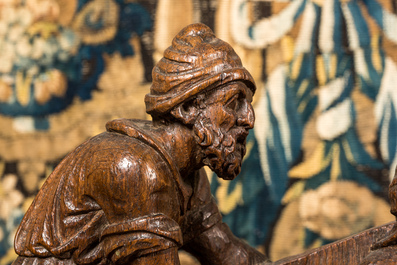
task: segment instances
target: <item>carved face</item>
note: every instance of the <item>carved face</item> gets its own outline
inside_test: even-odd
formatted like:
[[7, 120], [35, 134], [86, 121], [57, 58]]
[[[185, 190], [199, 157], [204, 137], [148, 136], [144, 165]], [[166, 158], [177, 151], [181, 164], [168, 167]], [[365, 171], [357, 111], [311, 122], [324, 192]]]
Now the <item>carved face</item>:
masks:
[[253, 128], [255, 119], [253, 109], [251, 104], [252, 100], [252, 92], [243, 82], [232, 82], [215, 89], [208, 96], [205, 101], [205, 105], [194, 126], [195, 133], [198, 138], [198, 142], [203, 148], [205, 155], [203, 163], [208, 166], [221, 178], [230, 180], [235, 178], [241, 170], [242, 159], [245, 153], [246, 138], [249, 130]]

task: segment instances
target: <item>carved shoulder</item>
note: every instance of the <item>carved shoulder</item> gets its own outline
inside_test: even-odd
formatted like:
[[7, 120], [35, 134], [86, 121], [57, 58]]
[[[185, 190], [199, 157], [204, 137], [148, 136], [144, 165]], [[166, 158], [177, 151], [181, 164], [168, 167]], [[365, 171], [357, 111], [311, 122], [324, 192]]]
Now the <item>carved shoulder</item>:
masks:
[[85, 174], [80, 174], [80, 181], [83, 176], [85, 189], [84, 194], [94, 198], [109, 217], [116, 217], [121, 215], [134, 217], [157, 212], [161, 212], [168, 215], [169, 206], [162, 201], [168, 201], [170, 205], [176, 206], [177, 202], [168, 194], [175, 194], [175, 188], [170, 178], [171, 174], [170, 170], [167, 164], [159, 153], [151, 147], [137, 139], [128, 136], [115, 133], [105, 133], [100, 136], [101, 140], [98, 145], [91, 147], [89, 151], [85, 153], [86, 157], [85, 162]]

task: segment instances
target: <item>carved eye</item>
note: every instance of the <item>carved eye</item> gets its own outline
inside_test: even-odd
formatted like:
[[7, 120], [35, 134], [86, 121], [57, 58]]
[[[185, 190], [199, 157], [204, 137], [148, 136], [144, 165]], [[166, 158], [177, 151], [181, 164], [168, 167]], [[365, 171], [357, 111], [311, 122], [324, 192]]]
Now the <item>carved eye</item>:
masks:
[[239, 97], [238, 95], [234, 95], [226, 104], [226, 107], [233, 111], [237, 111], [239, 107]]

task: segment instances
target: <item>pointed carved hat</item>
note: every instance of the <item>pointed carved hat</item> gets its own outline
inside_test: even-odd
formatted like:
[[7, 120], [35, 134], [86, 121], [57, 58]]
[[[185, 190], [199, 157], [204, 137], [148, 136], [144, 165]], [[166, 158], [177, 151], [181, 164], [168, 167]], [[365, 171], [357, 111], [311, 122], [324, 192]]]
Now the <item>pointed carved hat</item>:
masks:
[[255, 83], [251, 75], [242, 65], [241, 60], [230, 45], [216, 37], [210, 28], [203, 24], [197, 23], [188, 26], [181, 30], [178, 35], [174, 38], [170, 47], [165, 50], [163, 58], [157, 63], [152, 72], [153, 81], [149, 94], [145, 96], [146, 112], [154, 116], [161, 116], [170, 111], [176, 106], [188, 100], [203, 91], [212, 89], [220, 85], [233, 81], [239, 80], [243, 82], [254, 92], [256, 88]]

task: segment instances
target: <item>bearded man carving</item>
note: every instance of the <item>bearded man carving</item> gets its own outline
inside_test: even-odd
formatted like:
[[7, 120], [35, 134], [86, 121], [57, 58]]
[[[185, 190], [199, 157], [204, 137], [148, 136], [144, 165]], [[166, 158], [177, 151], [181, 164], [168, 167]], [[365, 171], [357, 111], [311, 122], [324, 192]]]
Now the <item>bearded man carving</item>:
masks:
[[266, 261], [264, 256], [232, 235], [227, 225], [222, 223], [222, 218], [210, 191], [207, 177], [202, 167], [207, 165], [222, 179], [234, 179], [240, 171], [248, 131], [254, 127], [254, 113], [251, 103], [255, 88], [254, 80], [245, 68], [231, 46], [217, 38], [209, 28], [202, 24], [194, 24], [182, 29], [153, 70], [153, 82], [150, 93], [145, 96], [146, 110], [152, 117], [152, 121], [121, 119], [108, 122], [106, 126], [107, 131], [88, 140], [73, 151], [60, 163], [45, 183], [23, 219], [16, 236], [15, 248], [19, 256], [13, 264], [179, 264], [178, 249], [184, 249], [197, 257], [202, 264], [258, 264]]

